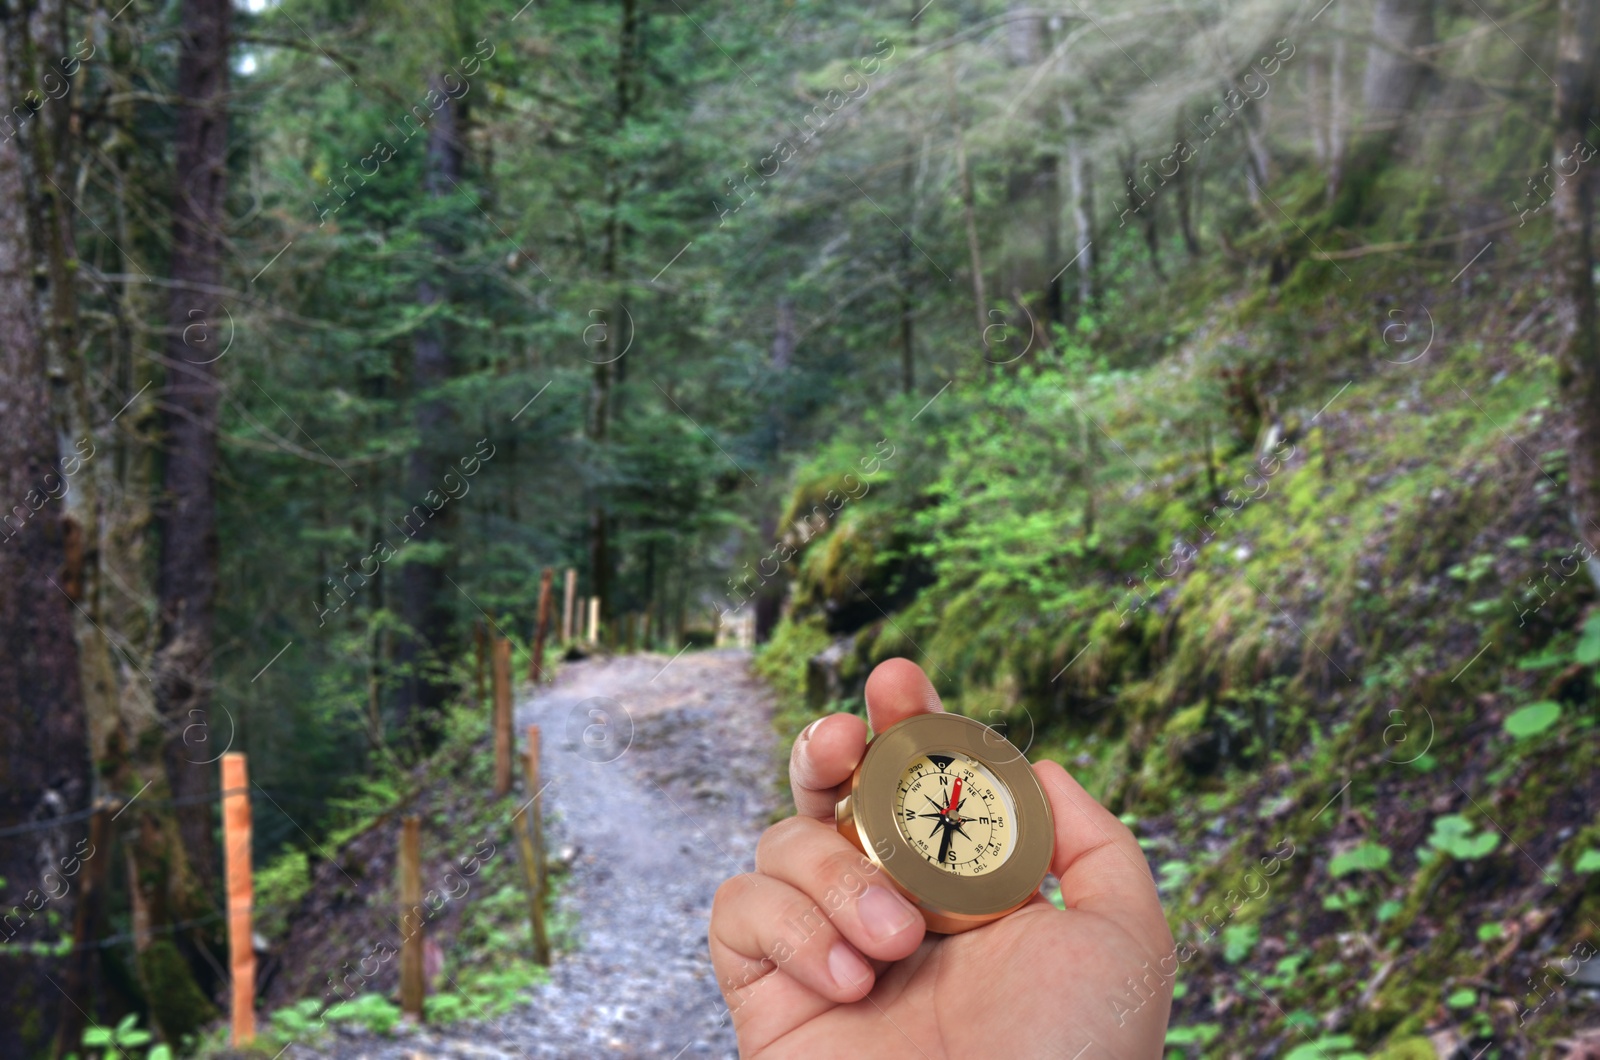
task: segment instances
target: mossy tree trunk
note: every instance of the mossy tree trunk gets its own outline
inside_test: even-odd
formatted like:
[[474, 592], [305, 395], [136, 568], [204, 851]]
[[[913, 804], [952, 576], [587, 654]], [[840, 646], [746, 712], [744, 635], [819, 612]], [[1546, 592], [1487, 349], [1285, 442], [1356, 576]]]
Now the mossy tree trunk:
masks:
[[176, 809], [183, 844], [198, 882], [205, 888], [216, 878], [216, 845], [213, 833], [213, 805], [202, 797], [215, 787], [211, 769], [196, 766], [181, 734], [190, 725], [209, 716], [212, 703], [212, 655], [218, 552], [215, 493], [219, 388], [217, 359], [208, 351], [194, 347], [196, 321], [214, 322], [223, 315], [211, 292], [221, 287], [227, 141], [228, 39], [231, 8], [227, 0], [184, 0], [177, 77], [176, 178], [173, 199], [172, 293], [167, 311], [165, 414], [158, 573], [160, 627], [155, 664], [156, 701], [169, 729], [164, 757], [169, 785], [175, 798], [196, 800]]
[[[61, 235], [36, 188], [37, 162], [52, 158], [41, 110], [53, 103], [41, 94], [42, 65], [57, 62], [51, 29], [62, 24], [64, 7], [47, 0], [0, 7], [0, 89], [17, 107], [7, 115], [7, 136], [0, 144], [0, 425], [0, 621], [0, 828], [32, 825], [35, 829], [0, 840], [0, 877], [4, 877], [0, 940], [17, 944], [54, 941], [59, 932], [46, 924], [52, 912], [70, 924], [77, 894], [61, 887], [62, 859], [70, 856], [87, 829], [82, 819], [51, 827], [47, 821], [84, 809], [90, 794], [88, 749], [73, 623], [73, 605], [59, 584], [66, 555], [61, 497], [65, 474], [54, 431], [47, 377], [47, 337], [41, 327], [39, 282], [49, 283], [43, 248]], [[0, 1055], [36, 1055], [48, 1048], [57, 1023], [74, 1002], [50, 982], [63, 974], [61, 959], [19, 955], [14, 950], [0, 960]]]
[[[1553, 230], [1552, 258], [1556, 279], [1557, 348], [1559, 380], [1569, 419], [1569, 492], [1574, 522], [1580, 536], [1593, 547], [1600, 545], [1600, 346], [1597, 342], [1595, 292], [1592, 271], [1593, 166], [1581, 154], [1594, 154], [1590, 136], [1597, 109], [1597, 64], [1600, 60], [1600, 0], [1561, 0], [1554, 110], [1555, 133], [1552, 168], [1561, 176], [1552, 196]], [[1590, 559], [1590, 572], [1600, 584], [1600, 563]]]
[[[203, 723], [218, 734], [223, 727], [213, 722], [213, 638], [217, 582], [216, 476], [220, 390], [218, 357], [202, 338], [227, 312], [212, 292], [222, 288], [228, 136], [228, 60], [231, 0], [182, 0], [176, 78], [175, 178], [172, 191], [171, 293], [166, 312], [161, 489], [156, 506], [160, 537], [157, 567], [158, 631], [153, 673], [156, 704], [166, 729], [162, 753], [168, 791], [178, 801], [171, 820], [142, 806], [138, 842], [144, 874], [137, 880], [159, 938], [157, 982], [146, 976], [146, 995], [155, 1025], [172, 1046], [197, 1028], [194, 998], [205, 1001], [205, 989], [218, 979], [204, 939], [195, 931], [173, 934], [171, 924], [204, 917], [217, 909], [218, 850], [214, 832], [216, 767], [191, 744], [192, 726]], [[149, 963], [141, 949], [141, 971]]]
[[[1328, 223], [1332, 226], [1353, 227], [1360, 222], [1372, 184], [1388, 164], [1403, 129], [1403, 123], [1427, 82], [1428, 70], [1421, 53], [1436, 40], [1432, 0], [1379, 0], [1373, 11], [1365, 74], [1363, 78], [1361, 132], [1345, 159], [1341, 132], [1330, 176], [1330, 186], [1338, 185]], [[1334, 58], [1333, 106], [1340, 106], [1342, 51]]]

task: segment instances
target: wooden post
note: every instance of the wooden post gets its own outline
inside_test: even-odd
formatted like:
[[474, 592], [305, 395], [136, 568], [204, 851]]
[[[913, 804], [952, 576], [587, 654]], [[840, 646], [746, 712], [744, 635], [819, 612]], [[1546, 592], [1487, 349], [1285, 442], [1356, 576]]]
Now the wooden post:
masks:
[[486, 657], [487, 653], [486, 646], [487, 637], [484, 623], [480, 620], [474, 622], [474, 634], [476, 665], [475, 672], [476, 703], [481, 708], [485, 701]]
[[222, 807], [229, 949], [231, 978], [231, 1011], [232, 1041], [235, 1047], [244, 1047], [253, 1042], [255, 1034], [254, 1004], [255, 986], [255, 961], [252, 938], [251, 814], [250, 810], [246, 756], [240, 752], [228, 752], [221, 759]]
[[528, 678], [530, 682], [539, 683], [543, 677], [543, 655], [551, 617], [553, 569], [547, 567], [542, 570], [539, 595], [536, 628], [529, 664]]
[[588, 599], [588, 631], [587, 642], [598, 645], [599, 637], [599, 598], [591, 595]]
[[420, 818], [414, 814], [403, 818], [399, 855], [400, 926], [402, 934], [400, 977], [401, 1006], [403, 1014], [420, 1022], [423, 1016], [424, 978], [424, 954], [420, 844]]
[[[115, 800], [101, 798], [94, 805], [88, 832], [89, 851], [80, 861], [82, 873], [73, 925], [74, 948], [67, 960], [65, 992], [69, 998], [80, 998], [87, 1005], [98, 949], [91, 940], [98, 937], [111, 852], [108, 842], [111, 812], [119, 807]], [[54, 1056], [63, 1056], [77, 1051], [84, 1028], [85, 1014], [70, 1009], [58, 1020]], [[63, 859], [64, 866], [70, 859]]]
[[540, 742], [538, 725], [529, 725], [527, 733], [527, 748], [524, 762], [529, 801], [520, 812], [527, 815], [515, 832], [527, 882], [530, 906], [529, 911], [536, 962], [542, 965], [549, 965], [549, 946], [544, 917], [545, 889], [544, 852], [542, 830], [542, 802], [539, 783], [539, 760]]
[[562, 636], [561, 641], [563, 645], [569, 644], [576, 639], [575, 610], [577, 578], [576, 569], [568, 568], [565, 577], [565, 584], [563, 610]]
[[648, 607], [642, 614], [642, 629], [640, 639], [643, 650], [647, 651], [651, 650], [651, 611]]
[[493, 649], [493, 708], [492, 717], [495, 763], [495, 786], [494, 793], [497, 797], [506, 795], [511, 788], [512, 762], [511, 682], [510, 672], [511, 646], [508, 638], [495, 638]]

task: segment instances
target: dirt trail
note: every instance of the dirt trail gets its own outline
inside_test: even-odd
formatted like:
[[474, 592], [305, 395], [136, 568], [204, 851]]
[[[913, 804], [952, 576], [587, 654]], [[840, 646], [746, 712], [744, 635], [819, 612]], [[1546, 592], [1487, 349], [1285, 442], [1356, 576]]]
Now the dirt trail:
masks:
[[517, 724], [540, 724], [547, 844], [552, 853], [572, 847], [571, 876], [558, 906], [575, 926], [577, 950], [557, 956], [550, 984], [534, 989], [528, 1003], [491, 1022], [412, 1032], [385, 1042], [370, 1040], [339, 1055], [388, 1060], [458, 1057], [650, 1057], [675, 1058], [736, 1056], [736, 1047], [706, 953], [706, 928], [714, 889], [729, 875], [752, 868], [754, 845], [774, 805], [770, 692], [749, 673], [747, 653], [727, 649], [670, 656], [647, 654], [568, 664], [555, 684], [517, 706]]

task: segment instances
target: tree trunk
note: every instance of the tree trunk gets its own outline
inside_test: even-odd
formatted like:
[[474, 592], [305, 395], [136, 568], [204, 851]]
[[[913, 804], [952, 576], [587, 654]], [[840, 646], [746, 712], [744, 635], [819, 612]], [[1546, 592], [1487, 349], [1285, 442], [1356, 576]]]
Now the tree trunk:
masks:
[[[229, 0], [183, 0], [177, 79], [177, 171], [173, 204], [172, 295], [168, 302], [162, 496], [157, 509], [161, 533], [157, 587], [160, 627], [154, 664], [157, 704], [169, 727], [164, 756], [169, 783], [174, 798], [199, 797], [214, 788], [210, 771], [195, 767], [180, 734], [190, 723], [209, 717], [212, 693], [213, 633], [218, 554], [215, 509], [215, 476], [219, 393], [216, 362], [190, 346], [191, 324], [221, 318], [213, 296], [199, 292], [221, 287], [221, 248], [226, 175]], [[208, 892], [217, 874], [211, 803], [199, 801], [176, 809], [183, 846], [201, 888]]]
[[1326, 166], [1326, 200], [1331, 204], [1338, 195], [1341, 186], [1347, 136], [1344, 100], [1344, 89], [1346, 58], [1346, 45], [1343, 30], [1345, 15], [1342, 7], [1334, 13], [1334, 36], [1329, 64], [1327, 141], [1328, 151]]
[[[156, 701], [167, 731], [162, 754], [169, 791], [175, 800], [176, 833], [148, 827], [164, 856], [147, 858], [141, 882], [156, 924], [193, 918], [211, 910], [219, 860], [213, 832], [213, 769], [195, 762], [196, 754], [184, 735], [191, 725], [210, 722], [213, 690], [213, 633], [218, 560], [215, 487], [220, 389], [214, 352], [196, 341], [205, 328], [215, 328], [224, 314], [211, 291], [222, 286], [222, 250], [228, 137], [227, 112], [230, 0], [182, 0], [177, 71], [176, 169], [173, 202], [173, 240], [169, 270], [173, 285], [167, 307], [166, 376], [162, 423], [163, 486], [156, 508], [160, 539], [157, 567], [158, 633], [153, 668]], [[156, 1026], [172, 1043], [197, 1029], [212, 1013], [190, 970], [201, 961], [187, 941], [164, 936], [139, 957]]]
[[1121, 162], [1129, 213], [1133, 213], [1141, 227], [1148, 254], [1153, 270], [1159, 279], [1165, 280], [1159, 254], [1159, 234], [1156, 215], [1157, 196], [1156, 189], [1146, 187], [1152, 194], [1147, 198], [1140, 193], [1137, 177], [1138, 158], [1136, 152], [1130, 147]]
[[1064, 303], [1062, 277], [1055, 264], [1061, 257], [1061, 170], [1059, 153], [1049, 149], [1041, 156], [1038, 186], [1041, 194], [1044, 230], [1044, 262], [1053, 272], [1048, 280], [1044, 298], [1043, 328], [1048, 342], [1053, 333], [1052, 325], [1063, 320]]
[[[1175, 209], [1186, 251], [1191, 258], [1198, 257], [1201, 249], [1193, 226], [1192, 211], [1192, 184], [1198, 177], [1198, 171], [1189, 163], [1182, 163], [1173, 177], [1175, 198]], [[1181, 113], [1176, 122], [1176, 140], [1181, 142], [1185, 139]]]
[[[0, 576], [0, 828], [33, 823], [39, 828], [0, 842], [0, 875], [6, 879], [0, 942], [46, 942], [57, 933], [47, 928], [45, 909], [70, 918], [77, 897], [69, 893], [51, 901], [54, 886], [42, 876], [71, 854], [87, 830], [82, 819], [51, 827], [48, 820], [85, 809], [90, 795], [89, 759], [73, 624], [73, 606], [59, 586], [65, 556], [62, 511], [57, 500], [65, 486], [66, 469], [58, 458], [35, 287], [36, 249], [46, 237], [29, 204], [30, 167], [26, 152], [39, 148], [40, 118], [34, 117], [0, 145], [0, 424]], [[0, 959], [0, 1055], [35, 1055], [50, 1048], [50, 1035], [71, 1004], [48, 980], [63, 974], [62, 959], [12, 952]], [[0, 88], [21, 107], [46, 106], [32, 58], [40, 48], [25, 14], [10, 6], [0, 13]]]
[[949, 64], [947, 70], [951, 121], [955, 137], [957, 163], [970, 264], [978, 339], [984, 350], [984, 360], [992, 372], [995, 364], [988, 356], [986, 332], [988, 325], [988, 315], [981, 254], [975, 219], [975, 197], [966, 152], [956, 89], [955, 54], [953, 50], [949, 54]]
[[1077, 297], [1080, 311], [1087, 309], [1093, 297], [1092, 277], [1094, 256], [1092, 249], [1092, 208], [1089, 164], [1085, 152], [1074, 106], [1064, 98], [1060, 105], [1066, 140], [1066, 157], [1069, 192], [1075, 239], [1074, 251], [1077, 274]]
[[[450, 689], [444, 662], [450, 643], [451, 610], [445, 595], [445, 565], [443, 559], [411, 559], [403, 565], [400, 592], [402, 616], [408, 628], [398, 652], [403, 674], [398, 709], [401, 730], [417, 752], [429, 753], [438, 745], [440, 718]], [[413, 345], [412, 386], [416, 400], [413, 415], [419, 439], [407, 462], [408, 493], [419, 529], [413, 531], [410, 518], [405, 525], [409, 535], [418, 542], [447, 540], [456, 509], [444, 500], [436, 517], [429, 499], [439, 500], [448, 460], [438, 449], [439, 439], [448, 435], [452, 420], [449, 403], [440, 390], [451, 378], [451, 363], [442, 322], [433, 322], [417, 330]], [[447, 93], [442, 80], [435, 75], [429, 86], [445, 99], [428, 131], [424, 181], [428, 197], [438, 200], [454, 194], [462, 175], [462, 152], [457, 105]], [[418, 280], [417, 303], [424, 311], [449, 297], [429, 273]], [[442, 258], [452, 254], [451, 240], [441, 230], [431, 233], [434, 253]]]
[[1256, 186], [1264, 190], [1270, 179], [1271, 173], [1271, 159], [1266, 137], [1268, 99], [1264, 97], [1251, 106], [1247, 106], [1241, 113], [1240, 123], [1245, 134], [1247, 149], [1247, 157]]
[[915, 384], [915, 349], [914, 345], [915, 295], [913, 276], [913, 232], [915, 216], [915, 173], [909, 154], [902, 167], [902, 182], [907, 207], [905, 211], [906, 221], [899, 247], [899, 338], [901, 358], [901, 379], [903, 394], [913, 393]]
[[[623, 355], [613, 347], [621, 330], [621, 292], [609, 319], [615, 323], [607, 327], [594, 367], [587, 430], [589, 440], [596, 450], [604, 450], [607, 444], [613, 385], [618, 372], [617, 360]], [[614, 134], [620, 140], [628, 123], [638, 91], [636, 70], [640, 43], [640, 17], [636, 0], [622, 0], [615, 81]], [[590, 509], [591, 582], [603, 622], [611, 616], [613, 558], [610, 551], [609, 532], [613, 521], [602, 498], [593, 499]], [[625, 181], [614, 156], [607, 156], [604, 180], [608, 200], [601, 271], [608, 290], [616, 288], [619, 282], [621, 245], [625, 233], [621, 213]]]
[[1377, 0], [1373, 13], [1371, 35], [1362, 90], [1365, 122], [1368, 128], [1390, 128], [1409, 109], [1428, 70], [1416, 57], [1417, 49], [1434, 42], [1433, 0]]
[[[1362, 221], [1368, 195], [1378, 174], [1389, 164], [1395, 144], [1399, 141], [1403, 117], [1412, 109], [1426, 80], [1427, 68], [1416, 58], [1420, 50], [1434, 41], [1433, 0], [1378, 0], [1373, 16], [1367, 67], [1363, 80], [1361, 132], [1347, 159], [1336, 166], [1338, 190], [1326, 223], [1331, 226], [1352, 227]], [[1336, 72], [1340, 63], [1336, 53]]]
[[[1593, 187], [1592, 168], [1579, 164], [1574, 174], [1559, 181], [1552, 196], [1554, 269], [1556, 276], [1557, 349], [1559, 380], [1569, 419], [1569, 492], [1574, 522], [1580, 536], [1592, 546], [1600, 544], [1600, 345], [1597, 341], [1592, 244]], [[1564, 175], [1572, 153], [1585, 141], [1597, 109], [1597, 65], [1600, 61], [1600, 0], [1561, 0], [1554, 101], [1555, 137], [1553, 168]], [[1590, 574], [1600, 585], [1600, 560], [1589, 559]]]

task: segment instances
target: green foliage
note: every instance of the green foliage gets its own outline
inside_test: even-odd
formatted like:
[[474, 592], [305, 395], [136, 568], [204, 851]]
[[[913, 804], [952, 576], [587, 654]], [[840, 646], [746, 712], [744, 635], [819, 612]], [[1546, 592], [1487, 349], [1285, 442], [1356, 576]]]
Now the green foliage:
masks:
[[1237, 964], [1246, 959], [1253, 951], [1259, 939], [1260, 933], [1259, 925], [1252, 923], [1235, 923], [1227, 926], [1222, 930], [1224, 959], [1231, 964]]
[[1472, 860], [1486, 856], [1496, 850], [1500, 837], [1491, 831], [1475, 834], [1472, 824], [1463, 815], [1451, 814], [1434, 818], [1431, 832], [1426, 841], [1429, 847], [1459, 860]]
[[337, 1023], [352, 1023], [357, 1024], [374, 1033], [386, 1035], [398, 1024], [402, 1017], [400, 1008], [381, 995], [369, 992], [331, 1006], [323, 1016], [327, 1021]]
[[1506, 717], [1502, 725], [1506, 732], [1519, 739], [1531, 737], [1543, 732], [1556, 723], [1561, 713], [1560, 705], [1552, 701], [1540, 701], [1520, 708]]
[[254, 928], [268, 938], [277, 937], [287, 926], [289, 914], [310, 889], [312, 883], [308, 856], [302, 848], [292, 848], [284, 851], [252, 874], [256, 910]]
[[[131, 1013], [122, 1018], [114, 1027], [90, 1026], [83, 1032], [83, 1046], [90, 1048], [104, 1048], [101, 1060], [116, 1060], [120, 1057], [126, 1058], [141, 1056], [142, 1048], [153, 1040], [153, 1035], [138, 1026], [138, 1015]], [[164, 1043], [155, 1045], [145, 1056], [145, 1060], [171, 1060], [171, 1050]]]
[[1202, 1047], [1209, 1046], [1221, 1032], [1221, 1027], [1213, 1023], [1200, 1023], [1182, 1027], [1169, 1027], [1164, 1044], [1169, 1046], [1198, 1045]]
[[1284, 1060], [1365, 1060], [1366, 1054], [1353, 1050], [1355, 1039], [1347, 1035], [1338, 1034], [1320, 1037], [1310, 1041], [1304, 1041], [1290, 1049], [1284, 1056]]
[[1337, 879], [1349, 874], [1360, 871], [1377, 871], [1386, 868], [1392, 859], [1391, 851], [1380, 844], [1370, 841], [1363, 841], [1350, 849], [1339, 854], [1330, 859], [1328, 870], [1331, 877]]
[[1573, 652], [1574, 660], [1583, 665], [1590, 666], [1600, 663], [1600, 613], [1596, 613], [1586, 619], [1582, 630], [1582, 634]]
[[317, 998], [305, 998], [273, 1011], [264, 1030], [275, 1040], [281, 1040], [286, 1044], [293, 1041], [314, 1041], [327, 1032], [327, 1022], [324, 1017], [322, 1000]]

